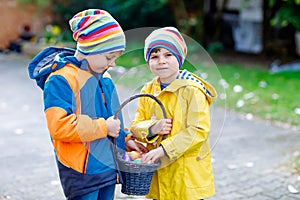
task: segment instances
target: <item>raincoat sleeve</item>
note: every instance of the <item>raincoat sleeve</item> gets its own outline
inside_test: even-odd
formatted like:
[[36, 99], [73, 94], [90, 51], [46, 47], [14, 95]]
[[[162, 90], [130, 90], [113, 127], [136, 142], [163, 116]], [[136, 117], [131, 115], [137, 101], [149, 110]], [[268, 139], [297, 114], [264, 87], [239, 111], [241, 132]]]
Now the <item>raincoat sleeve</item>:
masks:
[[134, 119], [131, 124], [130, 129], [130, 130], [137, 139], [143, 142], [150, 143], [151, 143], [155, 142], [158, 138], [160, 136], [157, 136], [153, 138], [150, 140], [147, 139], [147, 137], [149, 133], [149, 128], [157, 122], [157, 120], [151, 119], [148, 118], [149, 114], [146, 109], [146, 102], [145, 98], [140, 98], [138, 105], [138, 107], [136, 111]]
[[92, 119], [88, 115], [80, 114], [76, 114], [76, 99], [74, 93], [67, 80], [63, 77], [58, 75], [53, 75], [55, 76], [50, 76], [48, 80], [45, 85], [44, 91], [44, 95], [45, 113], [48, 126], [52, 139], [60, 141], [69, 142], [87, 142], [106, 137], [107, 135], [107, 129], [106, 122], [104, 118], [100, 118]]
[[177, 112], [182, 112], [182, 115], [186, 115], [186, 121], [180, 122], [181, 123], [187, 127], [182, 128], [178, 133], [162, 141], [161, 144], [165, 150], [168, 156], [172, 160], [176, 159], [189, 150], [190, 152], [199, 150], [208, 138], [210, 129], [210, 106], [205, 94], [199, 89], [194, 88], [192, 89], [187, 89], [180, 95], [185, 99], [185, 103], [186, 109], [181, 109], [181, 111], [174, 111]]

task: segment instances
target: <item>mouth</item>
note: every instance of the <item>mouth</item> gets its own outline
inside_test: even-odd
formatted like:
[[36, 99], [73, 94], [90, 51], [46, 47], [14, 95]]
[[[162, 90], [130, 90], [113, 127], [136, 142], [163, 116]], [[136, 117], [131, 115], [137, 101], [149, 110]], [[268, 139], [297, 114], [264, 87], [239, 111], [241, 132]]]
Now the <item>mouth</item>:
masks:
[[155, 69], [157, 70], [157, 71], [169, 69], [166, 67], [162, 67], [160, 68]]

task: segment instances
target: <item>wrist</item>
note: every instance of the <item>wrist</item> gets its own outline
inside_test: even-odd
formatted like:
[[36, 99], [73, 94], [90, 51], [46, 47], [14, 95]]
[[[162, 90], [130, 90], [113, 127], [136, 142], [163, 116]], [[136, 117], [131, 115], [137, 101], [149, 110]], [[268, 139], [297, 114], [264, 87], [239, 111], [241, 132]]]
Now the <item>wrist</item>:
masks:
[[135, 139], [132, 133], [128, 134], [125, 138], [125, 143], [126, 143], [130, 140], [134, 140]]
[[167, 156], [168, 158], [168, 155], [166, 151], [163, 146], [164, 145], [160, 145], [159, 149], [160, 148], [162, 148], [164, 156]]
[[150, 140], [154, 139], [157, 135], [158, 134], [154, 134], [152, 131], [151, 126], [148, 130], [148, 132], [147, 139]]

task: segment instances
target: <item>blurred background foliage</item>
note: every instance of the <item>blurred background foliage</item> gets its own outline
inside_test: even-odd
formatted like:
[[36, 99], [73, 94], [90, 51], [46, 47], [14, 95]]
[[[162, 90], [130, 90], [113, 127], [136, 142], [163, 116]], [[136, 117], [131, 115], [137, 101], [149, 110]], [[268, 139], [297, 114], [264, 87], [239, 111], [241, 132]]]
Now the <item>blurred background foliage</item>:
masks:
[[[214, 54], [227, 50], [234, 50], [233, 32], [232, 27], [229, 27], [228, 22], [224, 21], [225, 14], [234, 14], [231, 16], [236, 16], [246, 5], [255, 2], [248, 0], [242, 0], [239, 10], [230, 10], [227, 6], [230, 0], [153, 0], [149, 1], [135, 0], [70, 0], [16, 0], [24, 4], [34, 4], [43, 9], [48, 7], [53, 13], [53, 25], [59, 26], [63, 35], [62, 39], [72, 41], [72, 37], [69, 28], [68, 22], [71, 17], [78, 12], [84, 9], [93, 8], [99, 8], [107, 10], [118, 20], [124, 30], [128, 30], [140, 27], [152, 27], [175, 26], [183, 33], [191, 37], [201, 44], [209, 53]], [[296, 31], [300, 30], [300, 0], [261, 0], [263, 16], [261, 36], [263, 49], [259, 54], [265, 57], [273, 59], [278, 58], [287, 62], [294, 59], [299, 56], [296, 52], [294, 35]]]

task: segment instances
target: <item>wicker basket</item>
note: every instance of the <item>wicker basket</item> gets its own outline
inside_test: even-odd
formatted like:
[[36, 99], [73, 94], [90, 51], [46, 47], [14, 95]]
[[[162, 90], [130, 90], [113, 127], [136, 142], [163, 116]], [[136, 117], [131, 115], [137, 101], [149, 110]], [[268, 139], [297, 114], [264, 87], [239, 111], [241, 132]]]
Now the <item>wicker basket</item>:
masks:
[[118, 164], [121, 171], [122, 179], [123, 180], [121, 192], [125, 194], [132, 195], [144, 195], [148, 194], [150, 185], [152, 180], [152, 177], [154, 173], [160, 165], [160, 163], [146, 164], [148, 163], [135, 163], [132, 161], [127, 161], [123, 160], [121, 154], [118, 154], [117, 157]]
[[[160, 165], [160, 162], [156, 163], [149, 164], [147, 163], [136, 163], [132, 161], [126, 161], [122, 159], [123, 154], [118, 152], [116, 157], [117, 163], [121, 171], [122, 179], [123, 180], [121, 192], [125, 194], [142, 196], [148, 194], [153, 175], [154, 173]], [[147, 94], [138, 94], [136, 95], [131, 97], [125, 101], [121, 104], [119, 109], [116, 112], [114, 117], [117, 118], [117, 117], [121, 110], [126, 104], [135, 99], [141, 97], [149, 97], [156, 101], [158, 103], [162, 110], [165, 119], [166, 117], [166, 112], [164, 107], [160, 101], [155, 97], [153, 95]]]

